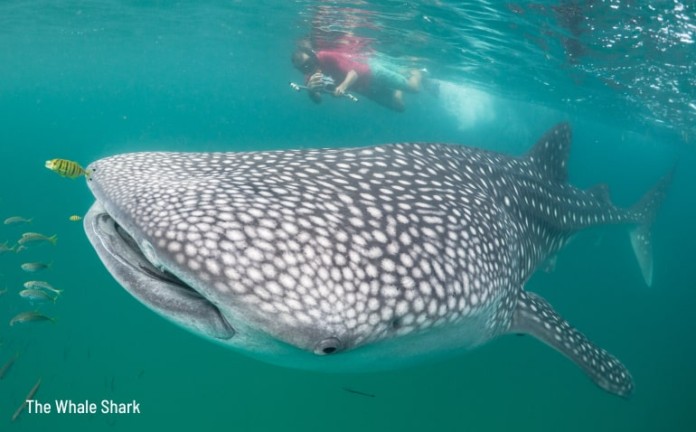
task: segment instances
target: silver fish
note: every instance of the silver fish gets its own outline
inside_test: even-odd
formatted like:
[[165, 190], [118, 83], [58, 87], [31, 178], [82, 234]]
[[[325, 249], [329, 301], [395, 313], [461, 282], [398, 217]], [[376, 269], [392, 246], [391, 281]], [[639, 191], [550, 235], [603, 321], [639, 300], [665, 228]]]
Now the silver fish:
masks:
[[27, 232], [22, 234], [21, 238], [18, 240], [18, 244], [22, 245], [26, 245], [27, 243], [34, 242], [47, 242], [53, 245], [57, 245], [57, 235], [47, 236], [43, 234], [34, 232]]
[[57, 295], [61, 294], [64, 290], [54, 288], [51, 284], [45, 281], [33, 280], [29, 281], [25, 281], [23, 285], [25, 289], [41, 289], [49, 291]]
[[7, 225], [18, 224], [29, 223], [30, 223], [34, 220], [31, 218], [26, 218], [19, 216], [12, 216], [14, 217], [9, 217], [4, 220], [4, 224]]
[[14, 245], [10, 246], [8, 242], [6, 241], [2, 243], [0, 243], [0, 254], [3, 254], [9, 252], [15, 252], [16, 250], [16, 246], [18, 245]]
[[33, 399], [41, 384], [41, 380], [40, 377], [36, 383], [29, 392], [22, 403], [15, 412], [12, 417], [12, 422], [16, 421], [19, 417], [25, 408], [28, 402], [27, 401]]
[[10, 326], [13, 326], [18, 323], [22, 323], [42, 321], [46, 321], [55, 322], [55, 318], [47, 316], [35, 311], [30, 311], [24, 312], [18, 314], [10, 320]]
[[631, 375], [618, 359], [596, 345], [566, 321], [540, 296], [523, 288], [529, 277], [579, 230], [604, 224], [631, 225], [631, 242], [647, 285], [653, 278], [650, 227], [671, 177], [667, 175], [632, 208], [622, 209], [612, 204], [604, 187], [582, 190], [568, 184], [567, 163], [571, 138], [570, 126], [562, 123], [546, 133], [525, 156], [515, 157], [471, 147], [428, 143], [404, 143], [360, 148], [234, 153], [129, 153], [102, 159], [88, 166], [93, 176], [86, 182], [97, 200], [83, 221], [89, 239], [107, 269], [133, 296], [163, 316], [195, 332], [266, 361], [290, 366], [331, 371], [387, 369], [468, 350], [504, 334], [530, 334], [556, 349], [577, 364], [600, 388], [625, 397], [634, 389]]
[[56, 297], [49, 294], [45, 291], [37, 289], [25, 289], [19, 292], [20, 297], [27, 299], [33, 302], [41, 303], [45, 302], [50, 303], [55, 303]]
[[35, 272], [39, 271], [44, 270], [50, 267], [50, 264], [48, 264], [40, 262], [27, 262], [29, 263], [25, 263], [21, 264], [21, 269], [25, 271], [26, 272]]
[[0, 369], [0, 380], [4, 379], [4, 378], [12, 367], [16, 361], [19, 357], [19, 353], [15, 353]]

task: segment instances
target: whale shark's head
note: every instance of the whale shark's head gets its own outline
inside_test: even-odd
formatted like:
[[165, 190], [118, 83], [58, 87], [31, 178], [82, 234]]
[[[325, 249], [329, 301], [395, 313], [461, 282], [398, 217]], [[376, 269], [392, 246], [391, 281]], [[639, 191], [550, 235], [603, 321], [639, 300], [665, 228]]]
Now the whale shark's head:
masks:
[[[388, 343], [460, 315], [452, 312], [460, 303], [434, 294], [442, 289], [438, 279], [448, 267], [434, 261], [446, 258], [432, 239], [420, 247], [416, 231], [396, 233], [388, 224], [392, 221], [382, 204], [369, 201], [381, 195], [389, 201], [388, 180], [375, 179], [376, 187], [368, 193], [353, 192], [351, 181], [324, 168], [321, 162], [307, 166], [315, 157], [311, 150], [255, 153], [129, 153], [102, 159], [90, 165], [88, 184], [97, 200], [84, 219], [86, 232], [102, 261], [121, 285], [149, 308], [194, 332], [263, 359], [292, 366], [307, 367], [308, 362], [349, 362], [347, 356], [334, 354], [360, 351], [350, 362], [370, 361], [367, 352], [378, 345], [381, 349], [401, 352], [416, 349], [430, 353], [433, 346]], [[422, 210], [431, 223], [421, 229], [429, 236], [435, 235], [440, 217], [433, 207], [413, 208], [412, 215]], [[433, 257], [433, 269], [418, 266], [418, 255]], [[351, 153], [342, 153], [335, 166], [346, 165]], [[332, 150], [316, 153], [324, 159], [332, 159]], [[407, 218], [401, 225], [420, 227]], [[410, 205], [406, 194], [399, 205]], [[361, 195], [366, 203], [357, 203]]]
[[[88, 183], [97, 200], [83, 221], [87, 234], [103, 262], [117, 280], [134, 296], [153, 310], [198, 334], [262, 357], [295, 354], [327, 355], [349, 350], [369, 339], [375, 327], [349, 328], [344, 321], [330, 315], [342, 312], [335, 307], [342, 299], [334, 298], [334, 305], [311, 294], [320, 291], [311, 277], [313, 262], [321, 265], [322, 256], [308, 243], [316, 244], [300, 232], [300, 222], [283, 216], [283, 209], [266, 205], [269, 201], [263, 190], [255, 190], [251, 181], [246, 189], [231, 189], [224, 184], [226, 161], [211, 154], [140, 153], [121, 155], [101, 160], [89, 166], [91, 173]], [[316, 255], [303, 266], [297, 261], [295, 248], [304, 248], [306, 253]], [[292, 197], [287, 195], [287, 204], [294, 205]], [[239, 176], [249, 175], [238, 171]]]
[[[257, 295], [258, 300], [230, 287], [225, 275], [235, 271], [216, 266], [208, 254], [215, 254], [213, 245], [204, 246], [202, 252], [189, 246], [181, 248], [188, 258], [195, 257], [199, 259], [177, 259], [180, 255], [172, 252], [172, 244], [154, 240], [135, 229], [112, 203], [97, 200], [85, 216], [85, 229], [100, 258], [118, 282], [137, 299], [161, 315], [199, 335], [273, 362], [280, 355], [291, 356], [280, 361], [291, 365], [295, 361], [306, 362], [305, 354], [324, 355], [352, 349], [355, 345], [355, 335], [338, 326], [326, 327], [310, 319], [301, 320], [293, 315], [280, 317], [277, 311], [263, 303], [265, 294]], [[258, 311], [269, 311], [268, 316], [260, 315]], [[284, 312], [292, 315], [292, 308], [288, 307]], [[314, 315], [305, 310], [308, 318]]]

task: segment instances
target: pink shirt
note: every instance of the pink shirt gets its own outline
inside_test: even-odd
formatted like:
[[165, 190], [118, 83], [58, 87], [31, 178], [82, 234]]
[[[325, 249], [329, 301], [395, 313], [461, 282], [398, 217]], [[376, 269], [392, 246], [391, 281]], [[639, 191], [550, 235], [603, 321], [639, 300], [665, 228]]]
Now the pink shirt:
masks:
[[330, 76], [335, 80], [337, 85], [343, 81], [350, 70], [354, 70], [358, 74], [358, 78], [351, 87], [357, 90], [366, 90], [369, 84], [371, 74], [370, 69], [367, 63], [367, 58], [361, 55], [342, 52], [338, 51], [323, 50], [316, 53], [320, 70], [325, 74]]

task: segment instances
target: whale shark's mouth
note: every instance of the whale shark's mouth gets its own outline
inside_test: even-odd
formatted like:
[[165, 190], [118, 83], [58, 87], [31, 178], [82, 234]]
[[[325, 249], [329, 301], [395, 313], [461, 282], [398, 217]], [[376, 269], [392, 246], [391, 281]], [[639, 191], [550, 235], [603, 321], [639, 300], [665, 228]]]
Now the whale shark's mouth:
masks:
[[170, 272], [153, 264], [147, 257], [131, 234], [106, 211], [100, 202], [96, 201], [90, 209], [84, 219], [85, 232], [100, 258], [112, 275], [127, 291], [154, 311], [178, 324], [203, 335], [215, 339], [229, 339], [235, 335], [235, 331], [216, 306], [193, 288]]

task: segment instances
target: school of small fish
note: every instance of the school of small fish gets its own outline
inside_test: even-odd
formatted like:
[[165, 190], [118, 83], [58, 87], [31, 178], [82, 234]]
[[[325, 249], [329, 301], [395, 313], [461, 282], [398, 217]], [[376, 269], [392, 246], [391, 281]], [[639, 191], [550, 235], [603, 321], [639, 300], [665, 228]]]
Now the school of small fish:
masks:
[[[55, 288], [48, 282], [43, 280], [28, 280], [23, 283], [23, 289], [18, 290], [18, 295], [37, 310], [20, 312], [9, 321], [10, 325], [21, 323], [39, 321], [54, 321], [54, 319], [40, 311], [39, 307], [45, 304], [54, 304], [60, 297], [63, 291]], [[0, 255], [13, 253], [18, 254], [27, 250], [35, 248], [40, 249], [43, 244], [56, 246], [58, 242], [58, 235], [32, 231], [24, 231], [14, 243], [8, 240], [0, 243]], [[63, 177], [74, 179], [84, 175], [89, 177], [89, 171], [84, 169], [79, 163], [67, 159], [56, 158], [45, 161], [44, 167]], [[43, 273], [50, 269], [53, 261], [27, 259], [18, 266], [25, 273]], [[33, 224], [35, 218], [22, 215], [7, 216], [2, 223], [9, 227], [20, 227]], [[83, 218], [79, 215], [74, 214], [67, 217], [70, 222], [79, 222]]]
[[[22, 299], [25, 310], [17, 311], [9, 321], [9, 326], [32, 322], [55, 322], [55, 318], [50, 315], [48, 311], [43, 310], [45, 306], [55, 304], [63, 290], [55, 288], [48, 282], [44, 280], [26, 280], [17, 291], [18, 297]], [[5, 241], [0, 244], [0, 254], [13, 253], [17, 254], [26, 250], [36, 249], [38, 254], [44, 254], [57, 245], [58, 238], [56, 234], [48, 235], [40, 232], [26, 231], [20, 235], [16, 242]], [[30, 274], [46, 273], [51, 267], [53, 261], [25, 259], [18, 266], [24, 279]], [[4, 224], [10, 226], [19, 226], [32, 223], [34, 219], [21, 216], [12, 216], [4, 219]]]
[[[63, 294], [63, 289], [55, 286], [51, 281], [54, 254], [59, 250], [58, 236], [46, 222], [51, 222], [32, 217], [26, 214], [6, 215], [0, 228], [0, 303], [4, 303], [0, 309], [3, 313], [0, 317], [0, 334], [21, 336], [29, 328], [36, 326], [36, 331], [49, 332], [55, 331], [52, 326], [40, 323], [55, 323], [57, 319], [54, 313], [61, 307], [57, 305]], [[12, 339], [6, 350], [3, 338], [0, 348], [0, 381], [11, 375], [16, 363], [21, 363], [27, 344], [24, 349], [12, 347]], [[84, 175], [89, 177], [89, 172], [73, 161], [65, 159], [52, 159], [46, 161], [44, 166], [62, 177], [74, 179]], [[64, 225], [82, 221], [82, 215], [67, 213], [62, 220]], [[35, 383], [24, 399], [31, 399], [36, 393], [41, 385], [41, 377]], [[25, 401], [16, 410], [11, 418], [12, 422], [17, 421], [26, 407]], [[16, 398], [21, 401], [25, 394], [17, 394]], [[32, 382], [27, 382], [25, 390], [31, 386]]]

